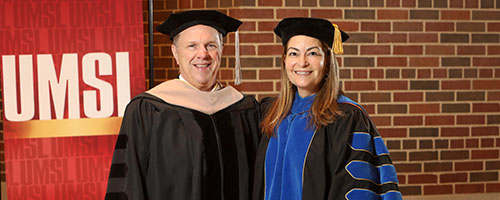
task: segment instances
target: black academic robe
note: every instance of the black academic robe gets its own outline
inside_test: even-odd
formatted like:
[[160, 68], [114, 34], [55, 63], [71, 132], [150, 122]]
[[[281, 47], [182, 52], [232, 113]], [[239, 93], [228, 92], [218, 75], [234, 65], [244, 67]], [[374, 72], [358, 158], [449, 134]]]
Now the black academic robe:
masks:
[[249, 199], [251, 192], [255, 155], [260, 136], [258, 128], [258, 104], [253, 97], [247, 96], [227, 107], [212, 114], [207, 114], [181, 106], [170, 104], [159, 98], [147, 93], [143, 93], [134, 98], [127, 107], [114, 152], [107, 189], [106, 199], [129, 199], [133, 200], [148, 199], [177, 200], [223, 199], [227, 200], [242, 199]]
[[[348, 200], [391, 199], [402, 199], [397, 183], [396, 172], [385, 146], [375, 126], [363, 109], [353, 101], [340, 103], [338, 108], [343, 114], [332, 123], [317, 130], [311, 142], [306, 156], [303, 170], [302, 199], [307, 200]], [[254, 187], [252, 199], [257, 200], [263, 200], [265, 196], [265, 161], [269, 140], [268, 136], [263, 136], [258, 149], [256, 161]], [[262, 113], [270, 106], [272, 99], [267, 98], [261, 103]]]

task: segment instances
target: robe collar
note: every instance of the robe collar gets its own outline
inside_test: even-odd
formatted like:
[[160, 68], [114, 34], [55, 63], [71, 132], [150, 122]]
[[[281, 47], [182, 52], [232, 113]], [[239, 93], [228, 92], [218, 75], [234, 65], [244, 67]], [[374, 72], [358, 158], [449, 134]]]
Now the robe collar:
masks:
[[309, 111], [312, 104], [316, 96], [316, 94], [315, 94], [302, 98], [296, 91], [295, 98], [292, 105], [291, 112], [293, 114], [297, 114], [307, 112]]
[[242, 99], [243, 95], [231, 86], [227, 86], [219, 90], [207, 92], [198, 90], [197, 88], [191, 86], [184, 81], [177, 79], [166, 81], [146, 92], [157, 97], [170, 104], [188, 108], [210, 115], [228, 107]]

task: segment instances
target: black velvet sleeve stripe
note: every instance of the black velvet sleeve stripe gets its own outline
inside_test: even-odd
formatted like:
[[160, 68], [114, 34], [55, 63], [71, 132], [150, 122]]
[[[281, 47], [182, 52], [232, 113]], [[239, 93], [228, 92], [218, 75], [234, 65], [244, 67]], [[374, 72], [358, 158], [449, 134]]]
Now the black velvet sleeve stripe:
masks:
[[122, 192], [116, 192], [114, 193], [106, 193], [105, 200], [127, 200], [128, 198], [126, 194]]
[[116, 163], [111, 165], [110, 174], [109, 178], [122, 178], [126, 176], [128, 168], [127, 168], [126, 164], [122, 163]]
[[119, 134], [121, 135], [118, 135], [117, 141], [115, 147], [115, 149], [122, 149], [126, 148], [126, 145], [128, 141], [128, 139], [127, 135], [123, 134]]

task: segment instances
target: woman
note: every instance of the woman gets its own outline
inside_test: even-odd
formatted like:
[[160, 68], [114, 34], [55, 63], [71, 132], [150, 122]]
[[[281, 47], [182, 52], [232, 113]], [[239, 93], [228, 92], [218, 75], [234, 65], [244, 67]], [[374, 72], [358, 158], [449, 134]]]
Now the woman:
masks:
[[358, 199], [362, 200], [377, 199], [402, 199], [401, 194], [398, 190], [396, 172], [384, 143], [368, 115], [361, 106], [344, 96], [339, 89], [339, 73], [334, 54], [342, 54], [342, 44], [349, 36], [326, 20], [314, 18], [285, 18], [278, 24], [274, 31], [282, 40], [284, 48], [281, 87], [280, 95], [275, 99], [264, 99], [262, 105], [264, 116], [260, 128], [267, 137], [263, 137], [258, 152], [256, 164], [254, 191], [254, 199], [281, 200], [310, 199], [315, 200], [324, 199]]

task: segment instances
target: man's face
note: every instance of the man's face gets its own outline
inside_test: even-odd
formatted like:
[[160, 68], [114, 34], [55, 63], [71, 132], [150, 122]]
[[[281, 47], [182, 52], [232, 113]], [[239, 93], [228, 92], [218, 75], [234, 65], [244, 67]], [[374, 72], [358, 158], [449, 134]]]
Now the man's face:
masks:
[[209, 26], [203, 25], [195, 25], [184, 30], [175, 37], [174, 44], [170, 47], [179, 66], [180, 72], [182, 76], [188, 83], [202, 91], [210, 91], [216, 83], [216, 77], [219, 66], [220, 67], [222, 51], [223, 47], [221, 35], [217, 30]]

